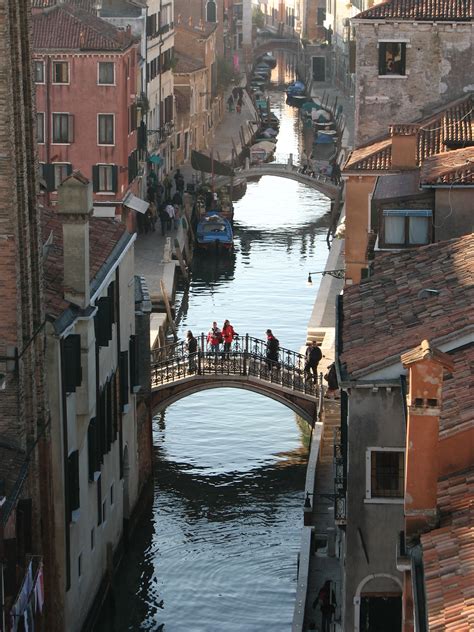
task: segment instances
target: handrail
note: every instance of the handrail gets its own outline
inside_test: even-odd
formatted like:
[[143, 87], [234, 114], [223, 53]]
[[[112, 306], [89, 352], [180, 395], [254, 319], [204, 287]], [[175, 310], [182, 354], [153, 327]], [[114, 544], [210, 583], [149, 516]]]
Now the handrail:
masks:
[[189, 354], [186, 341], [180, 341], [151, 351], [152, 386], [156, 388], [193, 375], [237, 375], [254, 377], [301, 393], [317, 396], [320, 389], [304, 372], [305, 356], [297, 352], [284, 348], [279, 348], [277, 356], [269, 356], [266, 341], [247, 335], [236, 337], [227, 352], [220, 346], [217, 350], [210, 345], [205, 334], [201, 333], [198, 337], [198, 347], [196, 353]]

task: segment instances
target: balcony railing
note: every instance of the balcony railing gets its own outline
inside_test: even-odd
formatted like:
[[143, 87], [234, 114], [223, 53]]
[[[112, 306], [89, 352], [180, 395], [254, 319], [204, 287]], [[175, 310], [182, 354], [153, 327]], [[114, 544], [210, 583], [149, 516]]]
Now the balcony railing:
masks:
[[342, 526], [346, 524], [346, 485], [345, 466], [341, 438], [341, 432], [340, 428], [334, 428], [334, 466], [335, 478], [334, 482], [335, 494], [335, 523]]

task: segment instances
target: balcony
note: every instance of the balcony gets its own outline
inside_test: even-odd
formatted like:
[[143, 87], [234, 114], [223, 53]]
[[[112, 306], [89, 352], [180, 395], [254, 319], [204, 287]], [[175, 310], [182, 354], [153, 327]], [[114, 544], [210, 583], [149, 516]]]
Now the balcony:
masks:
[[340, 428], [334, 428], [334, 466], [335, 478], [334, 482], [335, 496], [335, 523], [340, 526], [344, 526], [347, 522], [346, 517], [346, 481], [344, 457], [341, 436], [341, 432]]
[[155, 151], [170, 137], [174, 130], [174, 123], [175, 122], [171, 121], [166, 123], [158, 129], [154, 130], [147, 130], [148, 142], [148, 151]]

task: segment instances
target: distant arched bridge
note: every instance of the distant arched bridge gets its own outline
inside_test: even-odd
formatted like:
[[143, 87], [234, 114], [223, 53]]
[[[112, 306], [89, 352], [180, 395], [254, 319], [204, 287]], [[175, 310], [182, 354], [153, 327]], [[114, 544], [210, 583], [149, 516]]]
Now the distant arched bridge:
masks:
[[320, 384], [316, 384], [304, 374], [304, 355], [283, 348], [279, 350], [278, 360], [267, 359], [266, 342], [247, 335], [238, 338], [233, 342], [231, 351], [226, 355], [221, 348], [217, 354], [211, 350], [204, 335], [200, 335], [197, 353], [190, 355], [184, 342], [180, 342], [153, 350], [151, 358], [152, 392], [152, 406], [154, 411], [162, 410], [172, 403], [188, 395], [208, 389], [227, 387], [244, 389], [264, 395], [285, 405], [312, 425], [316, 419], [322, 395], [322, 388]]
[[300, 42], [299, 38], [283, 38], [269, 37], [268, 39], [262, 40], [254, 47], [253, 51], [254, 57], [258, 57], [264, 54], [268, 51], [272, 51], [280, 49], [283, 50], [289, 50], [296, 51], [300, 46]]
[[[234, 177], [247, 178], [256, 178], [261, 176], [270, 175], [294, 180], [299, 182], [319, 191], [332, 200], [339, 201], [341, 197], [342, 185], [337, 185], [327, 176], [323, 174], [310, 175], [309, 173], [303, 173], [300, 167], [293, 164], [292, 158], [292, 154], [282, 156], [276, 156], [275, 162], [264, 162], [251, 165], [247, 159], [245, 166], [235, 169]], [[231, 177], [223, 176], [219, 176], [219, 184], [229, 183]]]

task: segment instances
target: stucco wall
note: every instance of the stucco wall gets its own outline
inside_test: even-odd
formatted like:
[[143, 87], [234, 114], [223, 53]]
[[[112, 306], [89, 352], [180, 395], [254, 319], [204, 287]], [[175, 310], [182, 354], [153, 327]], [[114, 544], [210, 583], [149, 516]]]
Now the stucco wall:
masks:
[[[356, 110], [355, 123], [356, 145], [387, 132], [387, 127], [390, 123], [411, 122], [424, 116], [437, 106], [463, 96], [474, 88], [473, 76], [466, 69], [472, 67], [473, 55], [473, 25], [461, 23], [420, 23], [416, 24], [406, 21], [382, 23], [377, 21], [363, 22], [353, 20], [356, 30]], [[395, 75], [378, 77], [378, 42], [383, 39], [407, 43], [406, 54], [406, 76], [400, 77]]]
[[472, 233], [474, 229], [474, 190], [471, 188], [462, 188], [449, 187], [435, 189], [435, 241], [449, 239]]
[[[398, 532], [403, 529], [403, 503], [364, 503], [366, 486], [366, 448], [371, 447], [395, 447], [403, 449], [405, 445], [405, 432], [401, 390], [393, 387], [390, 393], [382, 387], [375, 393], [371, 388], [351, 389], [349, 400], [348, 431], [347, 497], [347, 522], [345, 542], [345, 561], [344, 596], [345, 605], [344, 630], [356, 630], [354, 618], [354, 598], [358, 587], [362, 580], [372, 574], [387, 574], [401, 579], [402, 575], [395, 569], [395, 551]], [[396, 584], [384, 577], [372, 579], [370, 585], [370, 592], [375, 592], [396, 589]], [[361, 539], [361, 534], [365, 544], [369, 561], [367, 564]]]

